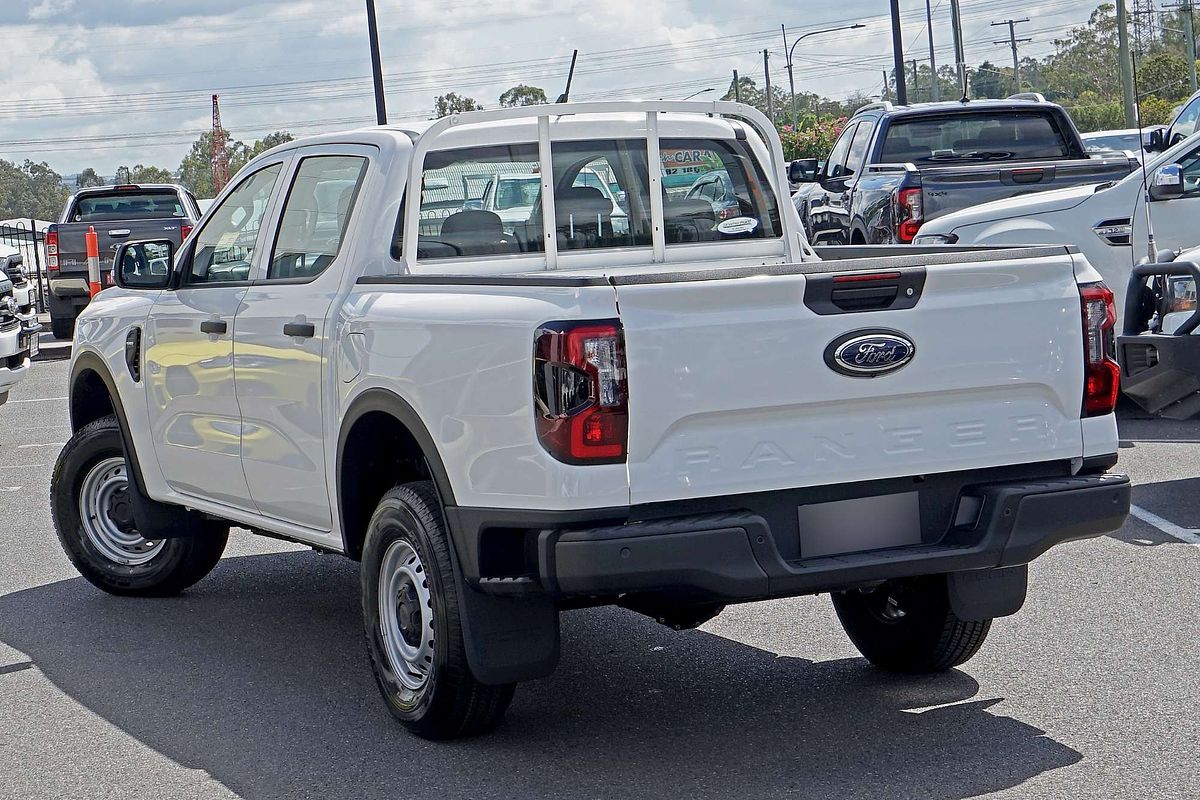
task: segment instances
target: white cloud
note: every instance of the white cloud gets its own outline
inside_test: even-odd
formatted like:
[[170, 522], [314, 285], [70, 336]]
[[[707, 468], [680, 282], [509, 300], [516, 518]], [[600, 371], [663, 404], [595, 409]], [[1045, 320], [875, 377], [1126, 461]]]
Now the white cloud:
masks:
[[32, 7], [28, 13], [28, 17], [33, 20], [40, 20], [53, 18], [71, 9], [74, 4], [74, 0], [42, 0]]

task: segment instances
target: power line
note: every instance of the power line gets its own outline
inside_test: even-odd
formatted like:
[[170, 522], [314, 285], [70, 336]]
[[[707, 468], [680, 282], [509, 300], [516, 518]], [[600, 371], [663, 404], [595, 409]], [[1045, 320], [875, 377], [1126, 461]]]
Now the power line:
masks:
[[[990, 26], [1007, 26], [1009, 34], [1007, 41], [1010, 45], [1013, 59], [1013, 94], [1019, 93], [1021, 89], [1019, 67], [1018, 44], [1032, 42], [1032, 38], [1017, 38], [1015, 32], [1015, 25], [1029, 22], [1028, 18], [1013, 19], [1011, 18], [1000, 22], [992, 22]], [[1004, 40], [993, 41], [993, 44], [1004, 44]]]

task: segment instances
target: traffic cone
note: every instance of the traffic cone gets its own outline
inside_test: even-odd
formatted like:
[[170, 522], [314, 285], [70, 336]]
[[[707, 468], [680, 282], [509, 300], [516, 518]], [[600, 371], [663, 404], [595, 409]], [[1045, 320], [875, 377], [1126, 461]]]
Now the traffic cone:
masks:
[[98, 247], [98, 238], [93, 226], [90, 226], [85, 236], [89, 292], [90, 298], [102, 291]]

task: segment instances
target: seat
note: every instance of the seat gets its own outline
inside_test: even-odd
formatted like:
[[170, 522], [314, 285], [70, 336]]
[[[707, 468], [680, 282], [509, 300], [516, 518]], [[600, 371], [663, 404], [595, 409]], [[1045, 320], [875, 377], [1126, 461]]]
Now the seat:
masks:
[[501, 218], [493, 212], [477, 210], [464, 210], [453, 213], [443, 221], [438, 240], [454, 248], [459, 255], [482, 255], [514, 252], [516, 249], [514, 239], [505, 232]]
[[560, 249], [582, 249], [599, 246], [601, 241], [613, 237], [611, 218], [613, 205], [598, 188], [585, 186], [572, 186], [560, 189], [555, 194], [555, 212], [557, 232]]
[[664, 203], [664, 219], [665, 241], [670, 244], [710, 241], [715, 241], [721, 237], [714, 230], [716, 215], [710, 201], [699, 198], [673, 200]]
[[914, 147], [909, 137], [889, 134], [886, 139], [881, 158], [882, 163], [903, 163], [928, 156], [928, 149], [919, 155], [914, 151]]

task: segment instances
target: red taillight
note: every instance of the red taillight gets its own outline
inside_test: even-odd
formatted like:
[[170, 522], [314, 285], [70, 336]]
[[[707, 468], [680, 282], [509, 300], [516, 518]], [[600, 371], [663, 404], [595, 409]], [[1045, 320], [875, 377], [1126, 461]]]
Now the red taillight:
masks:
[[193, 229], [193, 226], [185, 224], [181, 225], [181, 243], [187, 239]]
[[896, 196], [896, 236], [898, 241], [902, 243], [912, 243], [923, 223], [923, 207], [922, 190], [918, 188], [901, 189]]
[[573, 464], [618, 463], [625, 461], [628, 423], [626, 368], [622, 328], [618, 320], [543, 324], [538, 330], [535, 341], [534, 386], [536, 426], [538, 437], [544, 448], [557, 460]]
[[58, 239], [58, 234], [56, 230], [51, 229], [46, 233], [45, 240], [45, 250], [47, 258], [47, 267], [48, 271], [55, 272], [59, 272]]
[[1118, 398], [1120, 369], [1115, 359], [1115, 330], [1116, 313], [1113, 293], [1101, 282], [1080, 285], [1085, 367], [1085, 380], [1082, 407], [1082, 417], [1104, 416], [1113, 412]]

